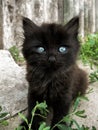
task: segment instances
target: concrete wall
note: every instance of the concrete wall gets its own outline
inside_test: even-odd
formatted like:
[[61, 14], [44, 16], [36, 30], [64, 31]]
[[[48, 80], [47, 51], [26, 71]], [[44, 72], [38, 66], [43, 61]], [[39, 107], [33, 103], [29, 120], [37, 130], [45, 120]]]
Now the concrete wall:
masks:
[[22, 33], [23, 31], [22, 29], [21, 16], [25, 16], [31, 19], [36, 23], [39, 25], [43, 22], [52, 22], [65, 23], [71, 19], [73, 17], [77, 15], [80, 15], [80, 34], [84, 37], [86, 31], [86, 33], [90, 32], [93, 33], [98, 31], [98, 0], [56, 0], [0, 0], [0, 42], [0, 48], [7, 49], [9, 49], [11, 46], [16, 45], [19, 47], [21, 47], [23, 37]]
[[98, 32], [98, 0], [64, 0], [64, 21], [65, 23], [71, 18], [77, 15], [80, 15], [80, 34], [84, 37], [85, 34], [88, 33], [93, 33]]
[[27, 17], [31, 19], [36, 23], [39, 25], [43, 22], [57, 22], [61, 23], [63, 20], [63, 0], [30, 0], [2, 0], [2, 4], [3, 20], [2, 27], [3, 25], [3, 45], [4, 45], [3, 49], [9, 49], [11, 46], [16, 45], [20, 47], [22, 43], [22, 37], [23, 39], [22, 32], [23, 32], [22, 29], [21, 16], [23, 16]]

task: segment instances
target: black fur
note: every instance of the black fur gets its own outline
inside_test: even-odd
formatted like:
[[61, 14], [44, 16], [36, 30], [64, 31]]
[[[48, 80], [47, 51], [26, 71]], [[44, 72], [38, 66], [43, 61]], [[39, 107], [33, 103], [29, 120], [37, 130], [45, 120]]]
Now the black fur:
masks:
[[[79, 25], [79, 19], [80, 18], [76, 17], [72, 19], [65, 25], [65, 26], [53, 23], [51, 24], [43, 24], [40, 26], [38, 26], [32, 22], [32, 21], [27, 18], [23, 18], [23, 25], [25, 40], [24, 38], [23, 49], [23, 54], [27, 62], [27, 75], [26, 77], [29, 84], [28, 97], [28, 115], [27, 117], [30, 122], [31, 116], [31, 112], [34, 107], [36, 103], [36, 101], [41, 102], [45, 101], [46, 100], [47, 105], [53, 109], [53, 117], [51, 125], [51, 127], [57, 123], [59, 121], [68, 113], [72, 100], [77, 96], [79, 92], [82, 94], [84, 94], [87, 87], [87, 80], [86, 75], [84, 71], [78, 68], [76, 64], [76, 60], [77, 56], [80, 46], [79, 42], [77, 38]], [[35, 117], [32, 125], [32, 129], [34, 130], [38, 130], [39, 124], [43, 119], [39, 117]], [[62, 46], [67, 48], [66, 53], [63, 53], [59, 52], [59, 47], [61, 47]], [[44, 47], [45, 50], [42, 54], [37, 51], [38, 47]], [[22, 125], [26, 126], [26, 129], [28, 129], [25, 123], [23, 121]], [[57, 130], [57, 128], [54, 129]]]

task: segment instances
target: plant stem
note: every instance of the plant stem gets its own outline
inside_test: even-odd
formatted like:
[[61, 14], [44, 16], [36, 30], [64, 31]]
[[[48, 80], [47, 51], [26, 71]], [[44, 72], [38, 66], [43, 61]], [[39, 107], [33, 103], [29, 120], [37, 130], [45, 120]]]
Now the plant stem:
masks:
[[37, 107], [37, 105], [36, 105], [33, 110], [32, 112], [32, 116], [29, 126], [29, 130], [31, 130], [32, 123], [34, 118]]

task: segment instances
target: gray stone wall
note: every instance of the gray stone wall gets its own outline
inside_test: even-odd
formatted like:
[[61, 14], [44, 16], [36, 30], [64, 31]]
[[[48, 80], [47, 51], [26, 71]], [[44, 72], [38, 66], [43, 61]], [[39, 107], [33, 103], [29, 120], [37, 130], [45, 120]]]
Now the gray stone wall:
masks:
[[10, 51], [4, 50], [0, 50], [0, 106], [2, 106], [3, 110], [4, 111], [8, 112], [10, 115], [11, 116], [12, 116], [19, 112], [23, 110], [27, 107], [27, 98], [28, 84], [25, 78], [25, 72], [26, 74], [25, 67], [24, 68], [17, 65], [9, 52]]

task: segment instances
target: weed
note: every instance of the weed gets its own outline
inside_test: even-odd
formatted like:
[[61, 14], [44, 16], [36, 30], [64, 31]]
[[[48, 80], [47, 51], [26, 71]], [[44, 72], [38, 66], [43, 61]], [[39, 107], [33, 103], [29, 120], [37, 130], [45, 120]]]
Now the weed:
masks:
[[[87, 130], [91, 129], [92, 130], [96, 130], [95, 126], [92, 126], [92, 128], [88, 128], [90, 127], [83, 125], [81, 125], [72, 117], [77, 116], [81, 118], [85, 118], [88, 116], [86, 115], [85, 114], [85, 110], [77, 110], [78, 107], [81, 100], [85, 100], [88, 101], [88, 98], [84, 96], [78, 96], [73, 105], [71, 112], [68, 112], [70, 113], [66, 116], [64, 116], [62, 120], [61, 120], [51, 128], [50, 126], [47, 126], [45, 122], [41, 122], [41, 123], [38, 130], [54, 130], [55, 127], [58, 127], [59, 130]], [[33, 121], [34, 116], [36, 116], [36, 110], [40, 110], [40, 113], [42, 114], [38, 115], [44, 118], [45, 118], [47, 111], [48, 113], [46, 102], [40, 103], [37, 102], [36, 105], [32, 111], [32, 116], [30, 124], [29, 125], [28, 121], [24, 115], [20, 114], [19, 115], [27, 124], [29, 126], [28, 130], [32, 130], [31, 127], [31, 125]], [[14, 130], [21, 130], [22, 127], [19, 126], [19, 127]], [[87, 94], [91, 92], [93, 90], [89, 90], [89, 92]], [[68, 125], [64, 125], [65, 121]]]
[[20, 57], [20, 52], [18, 48], [15, 46], [14, 46], [9, 49], [9, 50], [12, 56], [16, 62], [16, 63], [20, 63], [24, 62], [24, 59], [21, 55]]
[[2, 107], [0, 105], [0, 126], [7, 126], [8, 124], [8, 123], [5, 119], [5, 117], [9, 114], [6, 112], [2, 112]]
[[[92, 70], [95, 66], [96, 70], [94, 72], [90, 73], [89, 78], [90, 78], [90, 82], [93, 82], [98, 81], [98, 34], [90, 34], [88, 35], [84, 38], [84, 42], [83, 44], [82, 42], [82, 46], [80, 52], [80, 59], [84, 62], [82, 63], [90, 65], [90, 67]], [[81, 40], [81, 37], [80, 40], [80, 41], [83, 41], [83, 40]]]
[[82, 45], [80, 53], [80, 57], [84, 63], [89, 63], [91, 67], [93, 65], [98, 65], [98, 61], [97, 63], [98, 59], [98, 34], [90, 34], [88, 35], [84, 38], [84, 43]]
[[98, 70], [93, 71], [95, 72], [90, 73], [89, 77], [90, 79], [91, 84], [92, 83], [98, 81]]

